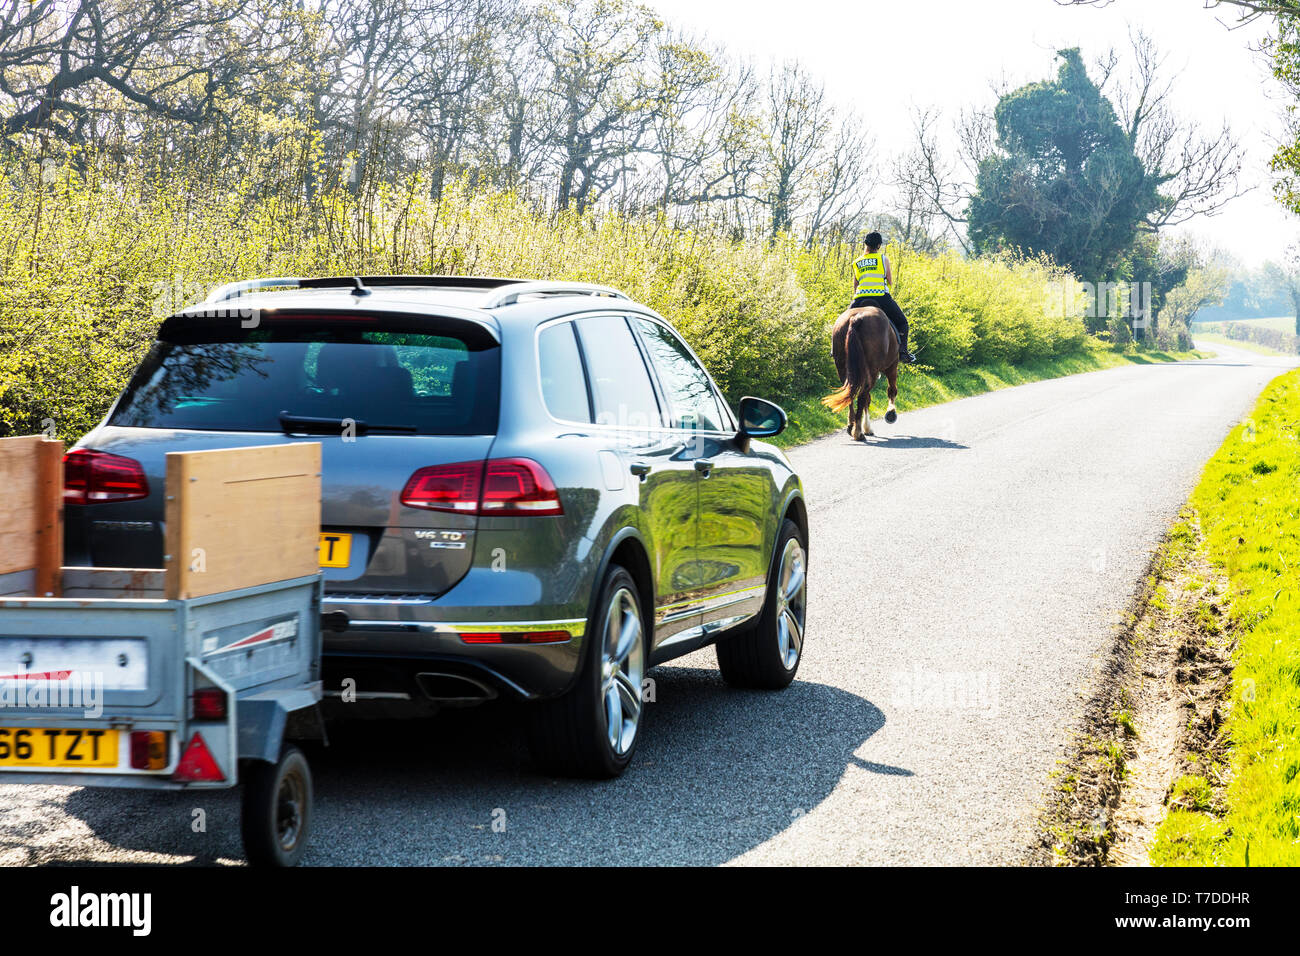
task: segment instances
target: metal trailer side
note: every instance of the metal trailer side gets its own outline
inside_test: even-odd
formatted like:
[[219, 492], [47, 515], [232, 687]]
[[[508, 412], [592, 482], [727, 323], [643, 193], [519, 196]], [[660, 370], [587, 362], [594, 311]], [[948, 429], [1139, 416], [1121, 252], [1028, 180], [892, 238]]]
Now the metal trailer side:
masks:
[[[107, 731], [117, 736], [117, 763], [110, 767], [0, 765], [0, 782], [168, 789], [235, 786], [240, 780], [240, 760], [275, 761], [286, 738], [324, 739], [317, 705], [320, 699], [320, 628], [321, 576], [316, 574], [202, 597], [175, 600], [138, 596], [112, 597], [0, 598], [0, 727], [3, 731], [60, 729]], [[166, 765], [153, 771], [131, 767], [130, 732], [159, 730], [167, 734]], [[198, 734], [220, 771], [220, 779], [187, 779], [181, 760]], [[202, 688], [219, 688], [227, 695], [224, 719], [196, 719], [192, 709], [193, 694]], [[111, 593], [111, 589], [89, 588], [84, 593]], [[0, 737], [0, 761], [7, 754]]]

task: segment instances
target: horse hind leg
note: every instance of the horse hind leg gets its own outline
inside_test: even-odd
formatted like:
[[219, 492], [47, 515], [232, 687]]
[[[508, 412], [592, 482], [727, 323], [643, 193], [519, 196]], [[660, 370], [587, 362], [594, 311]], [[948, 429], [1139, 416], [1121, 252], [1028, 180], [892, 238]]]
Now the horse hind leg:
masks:
[[888, 407], [885, 416], [885, 422], [892, 424], [897, 420], [898, 415], [895, 403], [898, 391], [897, 384], [898, 367], [895, 364], [886, 374], [888, 382], [887, 396], [888, 398]]
[[859, 437], [860, 441], [864, 436], [875, 436], [871, 427], [870, 408], [871, 389], [868, 387], [864, 389], [861, 407], [861, 424], [859, 430]]
[[859, 397], [853, 401], [850, 407], [850, 414], [849, 433], [852, 439], [860, 441], [863, 437], [861, 424], [862, 406], [862, 399]]

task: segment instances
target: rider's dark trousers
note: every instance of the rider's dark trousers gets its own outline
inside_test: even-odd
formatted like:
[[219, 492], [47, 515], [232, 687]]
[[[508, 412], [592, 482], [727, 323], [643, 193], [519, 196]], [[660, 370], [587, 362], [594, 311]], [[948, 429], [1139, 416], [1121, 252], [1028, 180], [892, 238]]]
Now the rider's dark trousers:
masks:
[[881, 309], [889, 319], [897, 331], [904, 351], [908, 350], [908, 340], [909, 326], [905, 315], [889, 293], [881, 295], [869, 295], [856, 297], [851, 304], [851, 308], [861, 308], [871, 306]]

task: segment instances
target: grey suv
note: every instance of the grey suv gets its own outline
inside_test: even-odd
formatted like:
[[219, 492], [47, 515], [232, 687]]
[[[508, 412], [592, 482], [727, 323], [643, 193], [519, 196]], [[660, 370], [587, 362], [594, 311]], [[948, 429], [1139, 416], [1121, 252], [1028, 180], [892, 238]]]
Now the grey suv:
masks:
[[800, 481], [782, 452], [761, 441], [786, 427], [782, 409], [758, 398], [741, 399], [738, 421], [700, 362], [665, 319], [615, 290], [594, 286], [468, 277], [393, 276], [256, 280], [232, 284], [162, 323], [157, 341], [104, 421], [66, 456], [66, 536], [68, 564], [158, 568], [162, 562], [166, 452], [310, 440], [323, 443], [322, 565], [326, 576], [325, 686], [345, 713], [417, 714], [505, 695], [534, 703], [531, 743], [546, 768], [575, 775], [614, 776], [627, 766], [639, 735], [646, 668], [715, 642], [722, 676], [736, 686], [780, 689], [792, 681], [800, 661], [805, 617], [807, 522]]

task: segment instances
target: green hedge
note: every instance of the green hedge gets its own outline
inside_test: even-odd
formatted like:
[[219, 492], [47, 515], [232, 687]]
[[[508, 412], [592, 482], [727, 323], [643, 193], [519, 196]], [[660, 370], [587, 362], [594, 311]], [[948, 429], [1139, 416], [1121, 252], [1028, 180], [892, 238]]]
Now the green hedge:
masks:
[[[772, 242], [737, 240], [718, 230], [673, 228], [664, 218], [544, 211], [512, 194], [453, 188], [434, 203], [418, 181], [356, 197], [340, 192], [307, 200], [260, 194], [254, 183], [227, 193], [178, 174], [163, 183], [115, 170], [110, 179], [91, 164], [88, 172], [10, 166], [0, 183], [0, 435], [33, 432], [52, 419], [60, 436], [74, 439], [100, 420], [163, 318], [222, 281], [265, 274], [462, 273], [582, 280], [617, 286], [673, 321], [700, 354], [732, 400], [748, 392], [790, 402], [838, 385], [830, 358], [829, 327], [849, 300], [850, 248], [806, 248], [787, 236]], [[898, 300], [910, 315], [923, 362], [942, 372], [974, 363], [1019, 362], [1077, 352], [1085, 338], [1081, 321], [1047, 315], [1045, 289], [1061, 275], [1046, 262], [928, 257], [892, 248]]]

